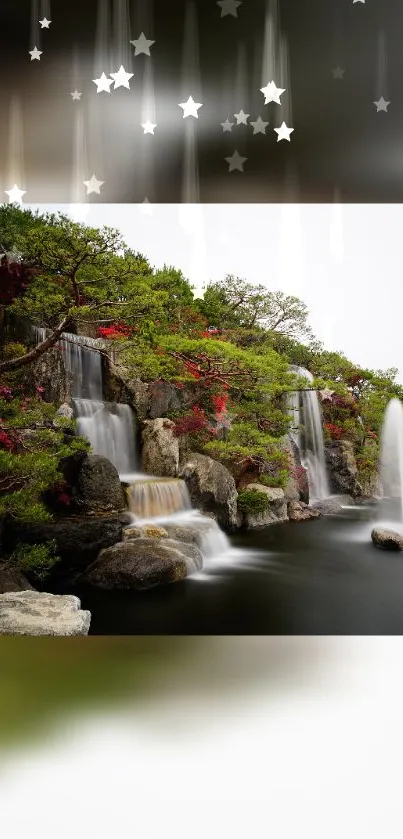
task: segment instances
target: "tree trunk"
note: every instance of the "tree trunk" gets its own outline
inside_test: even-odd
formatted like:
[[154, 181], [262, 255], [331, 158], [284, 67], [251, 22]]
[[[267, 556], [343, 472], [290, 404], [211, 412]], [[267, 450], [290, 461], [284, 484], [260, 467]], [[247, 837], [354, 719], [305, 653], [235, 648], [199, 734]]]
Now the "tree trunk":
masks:
[[71, 321], [71, 317], [64, 319], [49, 337], [23, 356], [5, 361], [0, 363], [0, 374], [19, 369], [34, 362], [49, 349], [54, 346]]

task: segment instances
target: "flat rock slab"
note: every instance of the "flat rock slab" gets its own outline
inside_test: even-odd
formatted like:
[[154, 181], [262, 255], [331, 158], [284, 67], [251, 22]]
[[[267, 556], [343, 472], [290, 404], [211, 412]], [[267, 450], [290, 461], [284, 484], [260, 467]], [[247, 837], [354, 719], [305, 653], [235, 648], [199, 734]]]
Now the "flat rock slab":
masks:
[[85, 610], [81, 610], [81, 602], [75, 595], [57, 595], [32, 591], [21, 591], [19, 592], [10, 592], [0, 595], [0, 635], [58, 636], [66, 636], [87, 635], [90, 627], [91, 613]]

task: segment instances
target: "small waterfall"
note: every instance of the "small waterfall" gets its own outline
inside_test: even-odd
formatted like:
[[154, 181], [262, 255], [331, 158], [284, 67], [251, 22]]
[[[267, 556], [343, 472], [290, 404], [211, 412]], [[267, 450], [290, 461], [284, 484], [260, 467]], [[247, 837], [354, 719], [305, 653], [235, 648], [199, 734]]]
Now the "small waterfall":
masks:
[[176, 513], [192, 510], [190, 498], [185, 482], [179, 479], [147, 478], [136, 479], [129, 487], [128, 494], [130, 511], [141, 520], [160, 520]]
[[[326, 467], [321, 406], [315, 390], [294, 392], [289, 394], [288, 405], [289, 412], [293, 419], [291, 431], [291, 436], [299, 450], [302, 464], [307, 471], [310, 497], [310, 501], [319, 501], [330, 496]], [[314, 377], [307, 369], [291, 365], [290, 371], [312, 382]]]
[[386, 409], [382, 428], [381, 437], [380, 472], [383, 494], [383, 498], [380, 506], [382, 519], [387, 521], [403, 523], [403, 406], [399, 399], [393, 398], [388, 404]]

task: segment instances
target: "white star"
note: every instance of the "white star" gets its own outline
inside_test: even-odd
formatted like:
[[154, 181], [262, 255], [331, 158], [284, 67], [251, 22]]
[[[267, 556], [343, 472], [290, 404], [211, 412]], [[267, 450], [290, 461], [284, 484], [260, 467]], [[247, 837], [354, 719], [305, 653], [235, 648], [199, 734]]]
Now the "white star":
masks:
[[73, 100], [75, 100], [80, 101], [82, 96], [82, 92], [80, 92], [77, 90], [74, 91], [69, 94], [71, 95]]
[[40, 56], [42, 55], [42, 51], [39, 51], [36, 46], [35, 46], [33, 50], [29, 52], [31, 56], [31, 61], [36, 60], [40, 60]]
[[39, 21], [40, 24], [42, 29], [45, 28], [49, 29], [50, 24], [52, 21], [47, 19], [45, 16], [43, 19]]
[[154, 135], [154, 130], [157, 126], [157, 124], [153, 124], [152, 122], [148, 120], [143, 124], [141, 124], [141, 126], [144, 130], [144, 134], [150, 134]]
[[322, 401], [332, 401], [332, 395], [335, 392], [327, 388], [322, 391], [319, 391]]
[[13, 189], [5, 191], [9, 198], [9, 203], [22, 203], [22, 196], [26, 194], [26, 191], [19, 189], [15, 183]]
[[336, 68], [332, 70], [333, 78], [336, 79], [343, 79], [343, 77], [345, 72], [346, 71], [338, 66]]
[[113, 79], [109, 79], [104, 72], [103, 72], [100, 78], [92, 81], [97, 85], [97, 93], [104, 92], [110, 93], [110, 87], [113, 83]]
[[243, 110], [239, 110], [241, 111], [237, 114], [234, 114], [237, 120], [237, 125], [243, 124], [247, 125], [247, 121], [250, 115], [251, 114], [245, 114]]
[[98, 181], [94, 173], [93, 175], [89, 181], [85, 181], [83, 182], [87, 189], [87, 195], [94, 193], [100, 194], [100, 187], [105, 183], [101, 181]]
[[249, 158], [245, 157], [241, 157], [236, 150], [231, 157], [226, 157], [225, 159], [229, 164], [229, 172], [236, 170], [243, 172], [243, 163]]
[[287, 127], [286, 123], [283, 120], [281, 127], [273, 129], [277, 134], [278, 132], [278, 138], [277, 142], [283, 139], [290, 141], [290, 134], [295, 130], [292, 128]]
[[361, 2], [361, 3], [365, 4], [366, 0], [353, 0], [353, 4], [358, 3], [356, 2]]
[[281, 94], [287, 90], [285, 89], [281, 89], [276, 87], [274, 81], [272, 81], [264, 88], [260, 88], [261, 92], [265, 95], [265, 105], [273, 101], [281, 106], [280, 98]]
[[185, 104], [180, 102], [179, 107], [183, 108], [184, 112], [183, 117], [184, 118], [191, 116], [198, 118], [197, 110], [203, 105], [200, 103], [195, 103], [191, 95]]
[[242, 4], [242, 0], [218, 0], [217, 5], [221, 6], [221, 18], [227, 15], [231, 15], [238, 18], [237, 8]]
[[253, 134], [261, 133], [264, 134], [266, 133], [266, 127], [270, 124], [267, 122], [263, 121], [261, 117], [259, 115], [257, 119], [255, 122], [251, 122], [250, 124], [252, 125], [254, 129]]
[[148, 40], [142, 31], [138, 39], [132, 40], [130, 42], [135, 48], [135, 56], [140, 54], [144, 54], [150, 56], [150, 47], [156, 42], [153, 40]]
[[373, 105], [374, 104], [375, 104], [377, 108], [377, 112], [383, 111], [387, 112], [387, 108], [390, 103], [391, 105], [390, 101], [386, 101], [383, 96], [377, 101], [374, 101]]
[[223, 129], [224, 132], [228, 132], [232, 131], [232, 127], [236, 124], [231, 122], [227, 119], [225, 122], [221, 123], [221, 125]]
[[117, 73], [110, 73], [110, 75], [114, 80], [114, 87], [115, 89], [121, 86], [123, 86], [130, 89], [129, 81], [133, 76], [134, 74], [126, 72], [122, 65]]

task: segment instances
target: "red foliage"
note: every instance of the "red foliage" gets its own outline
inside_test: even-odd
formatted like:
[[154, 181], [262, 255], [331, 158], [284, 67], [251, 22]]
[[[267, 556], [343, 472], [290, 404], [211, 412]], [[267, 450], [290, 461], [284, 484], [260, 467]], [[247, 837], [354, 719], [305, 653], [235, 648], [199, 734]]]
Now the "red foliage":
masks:
[[113, 340], [121, 338], [127, 338], [131, 336], [133, 332], [133, 328], [123, 323], [115, 323], [108, 327], [100, 327], [98, 330], [98, 336], [107, 340]]
[[9, 401], [13, 398], [13, 394], [11, 389], [9, 387], [5, 386], [0, 386], [0, 398], [1, 398], [8, 402]]
[[9, 305], [13, 302], [15, 298], [24, 293], [30, 283], [32, 276], [32, 272], [27, 269], [22, 263], [9, 263], [7, 257], [3, 257], [0, 263], [0, 305]]
[[10, 451], [14, 450], [15, 444], [14, 442], [8, 435], [5, 431], [0, 429], [0, 448], [2, 448]]
[[229, 396], [227, 392], [223, 394], [219, 394], [212, 396], [211, 401], [214, 407], [216, 416], [217, 418], [221, 418], [225, 414], [227, 413], [227, 405]]
[[215, 430], [211, 427], [203, 409], [198, 406], [194, 406], [189, 414], [175, 421], [173, 432], [175, 436], [180, 437], [192, 433], [198, 433], [202, 431], [207, 431], [211, 434], [215, 434]]
[[330, 435], [333, 440], [339, 440], [342, 438], [343, 434], [343, 429], [339, 426], [335, 425], [331, 423], [327, 423], [326, 422], [325, 427], [328, 431]]

